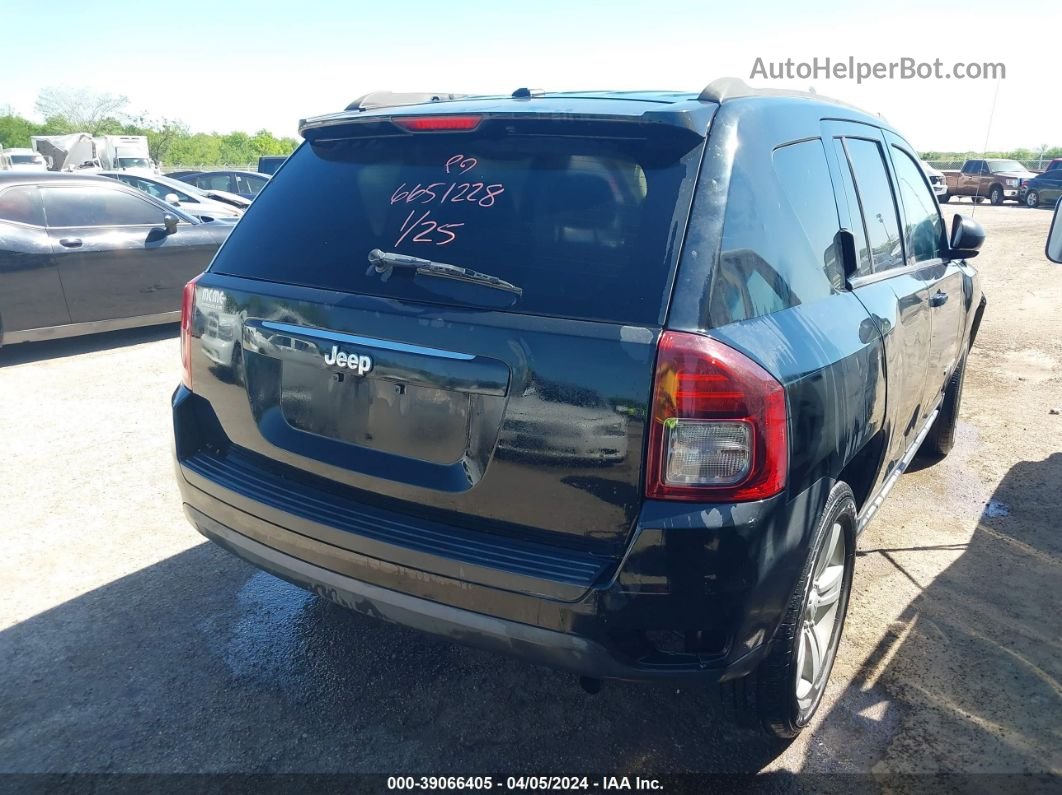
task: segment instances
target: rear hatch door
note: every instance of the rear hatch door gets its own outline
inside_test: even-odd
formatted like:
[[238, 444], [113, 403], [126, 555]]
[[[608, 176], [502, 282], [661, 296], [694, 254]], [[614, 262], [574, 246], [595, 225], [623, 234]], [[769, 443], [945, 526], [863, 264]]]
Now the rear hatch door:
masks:
[[[317, 130], [258, 197], [198, 285], [198, 307], [211, 305], [238, 328], [243, 351], [228, 368], [214, 358], [193, 355], [194, 390], [211, 404], [224, 440], [271, 459], [293, 475], [317, 476], [391, 509], [480, 530], [618, 554], [641, 505], [643, 443], [657, 339], [666, 310], [703, 145], [703, 133], [678, 126], [586, 117], [564, 120], [487, 114], [475, 116], [471, 129], [410, 131], [386, 119]], [[368, 262], [374, 249], [475, 270], [507, 282], [516, 290], [402, 267], [380, 270]]]

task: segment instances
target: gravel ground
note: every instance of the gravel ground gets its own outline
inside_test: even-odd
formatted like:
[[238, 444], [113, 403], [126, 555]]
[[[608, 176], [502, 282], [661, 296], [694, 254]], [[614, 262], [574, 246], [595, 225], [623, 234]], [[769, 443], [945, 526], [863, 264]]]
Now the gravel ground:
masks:
[[182, 516], [170, 458], [169, 396], [178, 378], [178, 343], [173, 326], [0, 351], [0, 541], [0, 772], [99, 772], [258, 771], [473, 773], [754, 771], [875, 772], [1060, 772], [1062, 768], [1062, 649], [1059, 590], [1062, 549], [1062, 414], [1062, 347], [1062, 270], [1042, 256], [1050, 213], [1017, 207], [979, 207], [975, 214], [989, 235], [978, 260], [990, 302], [968, 373], [959, 442], [946, 460], [906, 474], [862, 539], [847, 630], [825, 702], [813, 726], [790, 746], [775, 745], [721, 723], [705, 691], [608, 683], [597, 696], [585, 695], [573, 677], [358, 617], [256, 570], [202, 540]]

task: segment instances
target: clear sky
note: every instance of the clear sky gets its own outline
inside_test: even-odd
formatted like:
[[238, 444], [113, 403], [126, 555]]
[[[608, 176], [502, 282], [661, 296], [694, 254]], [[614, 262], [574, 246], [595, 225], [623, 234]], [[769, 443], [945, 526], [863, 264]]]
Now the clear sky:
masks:
[[[363, 92], [380, 89], [486, 93], [509, 92], [520, 86], [560, 90], [598, 88], [668, 88], [698, 90], [715, 76], [732, 75], [749, 78], [757, 57], [770, 61], [823, 59], [877, 61], [942, 59], [947, 70], [956, 62], [1003, 62], [1006, 80], [881, 80], [862, 83], [837, 79], [750, 80], [751, 84], [815, 90], [884, 115], [920, 149], [980, 150], [987, 141], [989, 149], [1062, 145], [1062, 104], [1058, 100], [1058, 33], [1062, 10], [1057, 0], [994, 1], [896, 0], [872, 4], [780, 1], [711, 3], [706, 0], [505, 3], [501, 0], [381, 0], [363, 5], [335, 0], [180, 2], [60, 0], [0, 0], [0, 105], [33, 117], [37, 91], [48, 86], [82, 87], [129, 96], [131, 112], [181, 119], [197, 131], [270, 130], [279, 135], [295, 135], [299, 117], [337, 110]], [[999, 91], [992, 125], [987, 127], [998, 82]]]

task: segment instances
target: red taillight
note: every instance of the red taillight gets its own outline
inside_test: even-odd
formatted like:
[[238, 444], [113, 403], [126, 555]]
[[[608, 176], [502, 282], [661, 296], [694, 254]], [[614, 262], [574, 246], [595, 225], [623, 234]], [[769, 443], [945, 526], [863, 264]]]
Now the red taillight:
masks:
[[181, 313], [181, 328], [180, 332], [182, 364], [182, 382], [187, 388], [192, 389], [191, 357], [192, 343], [192, 330], [195, 308], [195, 292], [196, 284], [203, 274], [200, 274], [187, 283], [183, 289]]
[[477, 115], [441, 116], [433, 116], [419, 117], [399, 117], [392, 119], [394, 123], [410, 131], [418, 132], [435, 131], [467, 131], [475, 129], [479, 124], [482, 117]]
[[788, 462], [787, 410], [783, 386], [766, 371], [741, 353], [713, 339], [695, 334], [665, 331], [659, 342], [650, 420], [646, 486], [646, 497], [658, 499], [709, 502], [752, 501], [778, 494], [785, 486]]

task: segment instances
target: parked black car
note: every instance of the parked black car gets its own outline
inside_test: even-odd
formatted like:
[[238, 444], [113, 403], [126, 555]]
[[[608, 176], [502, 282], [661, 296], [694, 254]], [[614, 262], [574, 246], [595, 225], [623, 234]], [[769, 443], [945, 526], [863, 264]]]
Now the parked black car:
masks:
[[[302, 123], [305, 141], [249, 210], [208, 270], [186, 288], [182, 383], [172, 399], [179, 477], [186, 513], [202, 534], [260, 567], [354, 610], [576, 672], [592, 690], [600, 678], [723, 682], [724, 701], [744, 721], [785, 738], [804, 727], [821, 699], [842, 630], [853, 574], [857, 537], [920, 447], [944, 454], [952, 446], [967, 357], [986, 303], [971, 258], [984, 238], [978, 225], [960, 217], [950, 237], [913, 148], [879, 118], [818, 97], [754, 91], [724, 80], [697, 93], [516, 94], [322, 116]], [[205, 354], [195, 321], [205, 300], [239, 320], [243, 377], [234, 379]]]
[[279, 156], [263, 156], [259, 157], [258, 166], [258, 172], [262, 174], [273, 176], [287, 158], [286, 154]]
[[178, 320], [183, 283], [204, 269], [234, 223], [230, 221], [204, 222], [118, 182], [104, 177], [43, 172], [0, 172], [0, 344], [67, 336]]
[[248, 199], [254, 199], [269, 180], [269, 175], [255, 172], [223, 170], [217, 171], [196, 172], [175, 177], [175, 178], [204, 190], [212, 190], [223, 191], [241, 196]]
[[1040, 174], [1033, 178], [1023, 181], [1019, 190], [1019, 200], [1030, 207], [1037, 207], [1043, 204], [1053, 206], [1062, 196], [1062, 169], [1053, 169]]

